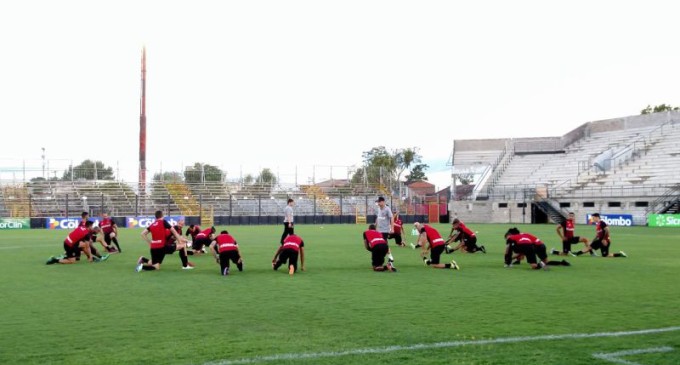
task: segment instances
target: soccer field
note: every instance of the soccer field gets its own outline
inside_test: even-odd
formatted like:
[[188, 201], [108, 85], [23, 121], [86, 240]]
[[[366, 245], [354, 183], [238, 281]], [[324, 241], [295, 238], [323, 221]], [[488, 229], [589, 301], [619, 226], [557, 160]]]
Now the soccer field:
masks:
[[[240, 244], [246, 270], [223, 277], [211, 256], [189, 257], [197, 269], [181, 270], [178, 254], [166, 257], [161, 271], [134, 273], [136, 258], [149, 252], [137, 229], [120, 229], [122, 253], [102, 263], [45, 266], [47, 257], [60, 253], [67, 231], [36, 230], [0, 232], [1, 279], [0, 364], [462, 364], [679, 364], [680, 356], [680, 231], [670, 229], [611, 227], [613, 251], [625, 250], [629, 258], [568, 257], [572, 267], [551, 267], [550, 271], [530, 271], [526, 263], [510, 268], [503, 268], [504, 233], [508, 225], [471, 225], [489, 253], [444, 255], [445, 259], [455, 258], [462, 271], [425, 268], [416, 251], [409, 248], [392, 248], [398, 273], [378, 273], [370, 271], [370, 257], [362, 242], [363, 225], [296, 225], [296, 232], [305, 240], [306, 270], [291, 277], [282, 269], [275, 273], [270, 266], [281, 232], [281, 226], [234, 226], [228, 228]], [[538, 236], [550, 247], [559, 247], [554, 225], [518, 226]], [[592, 239], [594, 227], [577, 226], [577, 233]], [[450, 225], [434, 225], [446, 237]], [[407, 242], [414, 239], [407, 231]]]

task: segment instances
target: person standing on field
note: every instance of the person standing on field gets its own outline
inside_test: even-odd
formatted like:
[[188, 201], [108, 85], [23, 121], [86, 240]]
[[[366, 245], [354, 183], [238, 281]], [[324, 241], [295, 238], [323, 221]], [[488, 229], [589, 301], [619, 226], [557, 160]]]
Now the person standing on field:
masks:
[[294, 215], [293, 208], [295, 204], [294, 199], [290, 198], [287, 201], [287, 205], [284, 209], [284, 222], [283, 220], [284, 230], [280, 240], [280, 244], [283, 245], [285, 238], [289, 235], [294, 235]]
[[[375, 209], [376, 220], [375, 222], [376, 230], [381, 233], [381, 234], [386, 243], [390, 235], [394, 233], [394, 217], [390, 208], [391, 207], [386, 206], [385, 198], [381, 196], [376, 200], [377, 205]], [[391, 250], [388, 249], [387, 257], [389, 263], [393, 264], [394, 258], [391, 253]]]

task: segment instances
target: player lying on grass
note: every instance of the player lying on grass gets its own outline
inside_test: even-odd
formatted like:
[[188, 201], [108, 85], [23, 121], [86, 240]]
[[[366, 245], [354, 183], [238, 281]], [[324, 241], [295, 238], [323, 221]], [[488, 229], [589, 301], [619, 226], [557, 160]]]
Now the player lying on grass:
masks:
[[304, 259], [304, 242], [301, 237], [294, 234], [291, 234], [286, 237], [283, 244], [279, 246], [272, 261], [273, 270], [277, 270], [283, 264], [287, 263], [288, 273], [292, 276], [297, 270], [298, 255], [301, 263], [301, 270], [305, 272]]
[[[556, 261], [547, 261], [548, 256], [546, 246], [534, 235], [527, 233], [522, 233], [516, 228], [510, 228], [504, 236], [506, 240], [505, 261], [505, 267], [511, 267], [512, 265], [520, 262], [522, 258], [526, 258], [532, 269], [542, 269], [547, 270], [549, 266], [571, 266], [566, 260]], [[512, 256], [513, 252], [518, 254], [515, 258], [515, 263], [512, 263]], [[539, 259], [537, 262], [537, 255]]]
[[238, 244], [234, 238], [227, 230], [223, 230], [211, 243], [209, 247], [216, 261], [220, 266], [220, 273], [225, 276], [229, 275], [230, 265], [230, 261], [237, 265], [238, 271], [243, 271], [243, 263]]
[[63, 264], [73, 264], [77, 262], [76, 258], [82, 248], [85, 253], [89, 262], [93, 261], [90, 249], [90, 234], [92, 230], [93, 223], [92, 221], [88, 221], [81, 225], [80, 225], [68, 234], [63, 243], [63, 247], [65, 251], [64, 255], [60, 257], [51, 256], [45, 264], [49, 265], [58, 263]]
[[365, 232], [363, 232], [363, 240], [365, 249], [371, 252], [372, 262], [372, 267], [374, 271], [390, 271], [395, 272], [397, 271], [393, 264], [393, 260], [389, 258], [387, 265], [384, 265], [385, 259], [388, 253], [388, 245], [381, 232], [377, 232], [375, 224], [370, 224]]
[[577, 256], [590, 252], [592, 256], [594, 251], [600, 249], [602, 257], [627, 257], [626, 253], [622, 251], [615, 253], [610, 253], [611, 241], [609, 228], [606, 222], [602, 221], [598, 212], [591, 215], [593, 222], [595, 222], [596, 236], [590, 245], [585, 249], [576, 253]]
[[[421, 247], [421, 256], [425, 265], [434, 268], [448, 269], [461, 270], [457, 263], [453, 260], [449, 263], [444, 264], [440, 263], [440, 259], [441, 255], [444, 251], [446, 245], [443, 239], [437, 230], [426, 224], [422, 224], [415, 221], [414, 226], [419, 233], [417, 244]], [[427, 257], [429, 251], [430, 258]]]

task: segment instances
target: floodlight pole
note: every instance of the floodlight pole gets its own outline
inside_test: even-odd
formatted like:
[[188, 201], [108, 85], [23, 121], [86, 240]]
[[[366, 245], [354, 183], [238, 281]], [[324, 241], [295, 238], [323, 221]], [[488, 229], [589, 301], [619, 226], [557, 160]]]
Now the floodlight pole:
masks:
[[140, 123], [139, 146], [139, 185], [138, 187], [140, 196], [141, 195], [145, 194], [146, 168], [146, 110], [145, 105], [146, 87], [146, 50], [144, 46], [143, 49], [141, 63], [141, 89], [140, 112]]

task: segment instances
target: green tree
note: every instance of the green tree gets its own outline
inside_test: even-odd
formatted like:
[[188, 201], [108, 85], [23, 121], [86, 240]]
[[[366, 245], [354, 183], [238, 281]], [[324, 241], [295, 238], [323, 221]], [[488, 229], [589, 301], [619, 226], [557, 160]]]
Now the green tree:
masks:
[[110, 167], [106, 167], [102, 161], [93, 161], [88, 159], [75, 166], [71, 166], [63, 173], [62, 180], [82, 179], [89, 180], [113, 180], [114, 178], [113, 169]]
[[426, 164], [417, 164], [411, 169], [411, 173], [410, 174], [405, 176], [406, 180], [407, 178], [407, 183], [409, 183], [417, 181], [427, 181], [428, 179], [426, 175], [425, 174], [425, 170], [426, 170], [430, 167]]
[[184, 175], [185, 183], [217, 182], [221, 182], [223, 174], [222, 170], [215, 166], [210, 165], [196, 162], [193, 166], [185, 168]]
[[465, 173], [467, 174], [462, 174], [456, 175], [457, 178], [461, 185], [470, 185], [474, 180], [474, 175], [471, 173]]
[[420, 162], [421, 158], [416, 149], [412, 148], [400, 149], [390, 152], [383, 146], [379, 146], [367, 151], [362, 154], [363, 161], [363, 165], [354, 172], [351, 179], [353, 184], [383, 185], [391, 188], [395, 188], [399, 181], [403, 172], [409, 168], [412, 164]]
[[416, 164], [421, 162], [421, 156], [417, 152], [416, 148], [407, 148], [396, 151], [395, 158], [397, 169], [397, 182], [399, 185], [399, 196], [402, 196], [402, 189], [401, 176], [405, 170], [407, 170], [412, 164]]
[[259, 184], [264, 184], [272, 186], [276, 184], [277, 180], [277, 179], [273, 172], [268, 168], [264, 168], [259, 175], [256, 180]]
[[153, 181], [174, 182], [182, 182], [184, 179], [184, 174], [183, 174], [179, 172], [171, 171], [166, 171], [168, 172], [158, 173], [154, 174], [153, 179]]
[[680, 110], [680, 107], [673, 107], [669, 104], [661, 104], [653, 107], [649, 105], [641, 111], [641, 115], [667, 111], [673, 111]]

